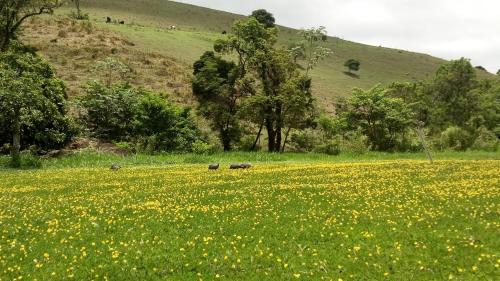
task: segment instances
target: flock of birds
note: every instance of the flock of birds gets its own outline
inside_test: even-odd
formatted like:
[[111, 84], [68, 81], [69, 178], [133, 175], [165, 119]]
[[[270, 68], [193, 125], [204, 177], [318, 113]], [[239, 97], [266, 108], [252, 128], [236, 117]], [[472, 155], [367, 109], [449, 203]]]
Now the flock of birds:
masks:
[[[250, 163], [234, 163], [230, 165], [229, 169], [233, 170], [240, 169], [248, 169], [252, 168], [252, 164]], [[220, 164], [218, 163], [213, 163], [208, 165], [208, 170], [217, 170], [220, 168]], [[110, 170], [115, 171], [121, 170], [122, 166], [116, 163], [115, 163], [111, 165]]]

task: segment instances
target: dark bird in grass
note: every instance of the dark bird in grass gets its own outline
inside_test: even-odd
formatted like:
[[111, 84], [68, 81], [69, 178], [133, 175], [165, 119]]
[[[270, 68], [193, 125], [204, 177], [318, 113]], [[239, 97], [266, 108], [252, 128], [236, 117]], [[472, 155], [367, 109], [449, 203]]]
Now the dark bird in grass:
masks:
[[121, 169], [122, 167], [118, 164], [114, 163], [116, 164], [112, 164], [110, 168], [110, 170], [115, 171], [117, 171]]
[[212, 163], [214, 164], [210, 164], [208, 168], [210, 169], [208, 170], [218, 170], [220, 165], [218, 164], [220, 163]]
[[243, 169], [249, 169], [253, 166], [249, 163], [242, 163], [241, 165], [240, 163], [240, 168]]
[[241, 165], [239, 164], [234, 163], [230, 165], [230, 169], [232, 170], [237, 169], [241, 169]]

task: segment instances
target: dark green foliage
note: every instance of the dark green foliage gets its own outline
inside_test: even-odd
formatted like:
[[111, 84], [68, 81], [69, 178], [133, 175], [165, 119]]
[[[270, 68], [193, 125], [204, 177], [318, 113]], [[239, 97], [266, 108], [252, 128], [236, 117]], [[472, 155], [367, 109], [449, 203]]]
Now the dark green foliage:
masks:
[[439, 148], [442, 150], [446, 150], [448, 149], [456, 151], [464, 151], [472, 145], [473, 141], [473, 137], [465, 130], [457, 126], [453, 126], [448, 128], [442, 132], [439, 141]]
[[483, 126], [487, 129], [494, 132], [498, 132], [497, 137], [500, 137], [500, 81], [483, 81], [474, 91], [473, 89], [474, 95], [478, 96], [478, 109], [475, 115], [476, 122], [475, 127]]
[[329, 155], [338, 155], [341, 153], [340, 142], [339, 140], [335, 139], [331, 139], [315, 147], [314, 151], [318, 153], [323, 153]]
[[12, 40], [16, 39], [18, 30], [25, 20], [31, 17], [44, 14], [52, 14], [54, 10], [62, 5], [63, 1], [57, 0], [2, 0], [0, 3], [0, 51], [6, 51], [8, 48]]
[[79, 103], [82, 109], [81, 116], [82, 121], [88, 129], [90, 135], [110, 141], [129, 141], [137, 144], [139, 149], [147, 152], [170, 151], [190, 151], [192, 145], [199, 137], [199, 132], [188, 108], [183, 109], [167, 102], [165, 98], [140, 88], [133, 88], [126, 84], [117, 84], [107, 87], [94, 81], [86, 87], [86, 94], [79, 99]]
[[267, 28], [271, 28], [275, 27], [275, 19], [273, 15], [264, 9], [261, 9], [253, 11], [251, 17], [254, 17], [258, 22], [262, 24]]
[[[60, 148], [69, 142], [77, 132], [73, 123], [67, 115], [67, 98], [63, 82], [56, 78], [52, 68], [38, 56], [32, 53], [22, 53], [14, 51], [10, 51], [0, 54], [0, 144], [15, 142], [17, 135], [19, 136], [19, 149], [35, 146], [39, 152]], [[14, 143], [11, 148], [16, 149], [16, 144]]]
[[291, 134], [291, 138], [290, 140], [291, 146], [295, 151], [302, 152], [311, 152], [314, 148], [316, 145], [318, 141], [317, 136], [313, 130], [299, 130], [301, 131], [296, 131]]
[[348, 72], [351, 73], [353, 71], [359, 71], [361, 63], [357, 60], [353, 59], [348, 59], [344, 64], [344, 66], [348, 68]]
[[199, 111], [203, 116], [211, 121], [212, 128], [218, 132], [220, 139], [225, 151], [231, 150], [234, 143], [238, 141], [241, 135], [240, 121], [238, 116], [240, 108], [239, 104], [242, 93], [236, 86], [236, 81], [238, 77], [238, 69], [236, 65], [217, 56], [212, 52], [206, 52], [200, 59], [194, 63], [194, 78], [192, 84], [194, 94], [197, 98], [200, 104]]
[[[193, 89], [197, 92], [199, 88], [206, 89], [218, 89], [221, 93], [221, 84], [229, 92], [229, 96], [243, 97], [242, 106], [247, 120], [257, 125], [259, 129], [256, 138], [252, 147], [255, 148], [264, 127], [267, 131], [268, 147], [268, 152], [283, 152], [291, 129], [301, 129], [307, 127], [314, 118], [314, 105], [311, 90], [312, 83], [310, 78], [300, 73], [294, 55], [288, 50], [276, 47], [277, 29], [265, 25], [254, 16], [246, 20], [235, 22], [232, 34], [227, 38], [216, 42], [214, 48], [217, 52], [225, 54], [236, 53], [238, 64], [231, 73], [236, 73], [228, 76], [222, 71], [225, 67], [210, 66], [210, 64], [202, 61], [213, 61], [211, 65], [224, 65], [208, 52], [195, 66], [196, 83], [206, 85], [201, 87], [194, 85]], [[203, 65], [208, 74], [203, 73], [198, 65]], [[213, 77], [206, 81], [198, 76]], [[235, 82], [237, 89], [232, 84], [232, 77], [236, 78]]]
[[[437, 147], [441, 149], [464, 150], [469, 148], [475, 143], [475, 139], [479, 137], [479, 130], [486, 130], [500, 137], [500, 89], [500, 82], [495, 80], [477, 81], [476, 76], [476, 71], [467, 59], [460, 59], [443, 64], [437, 72], [435, 77], [432, 81], [409, 83], [394, 83], [388, 89], [387, 93], [392, 97], [402, 98], [414, 114], [416, 120], [423, 122], [430, 133], [435, 139], [439, 139]], [[476, 147], [482, 147], [479, 143]], [[487, 135], [482, 132], [482, 136]]]
[[89, 131], [90, 135], [107, 140], [113, 140], [118, 141], [130, 139], [135, 134], [136, 118], [139, 114], [139, 104], [140, 96], [146, 93], [141, 89], [135, 89], [125, 84], [118, 84], [108, 87], [102, 84], [95, 82], [90, 82], [85, 89], [85, 94], [78, 100], [83, 110], [81, 115], [81, 119]]
[[452, 61], [441, 66], [438, 70], [435, 78], [433, 82], [433, 90], [432, 101], [434, 110], [432, 124], [441, 128], [451, 125], [462, 127], [467, 123], [474, 114], [478, 112], [478, 104], [479, 98], [477, 94], [472, 91], [476, 85], [476, 73], [469, 60], [463, 58], [459, 60]]
[[491, 131], [484, 127], [480, 127], [476, 132], [476, 135], [475, 140], [471, 147], [471, 149], [476, 150], [489, 151], [493, 151], [491, 152], [497, 151], [500, 143], [499, 139], [497, 135]]
[[412, 122], [412, 115], [410, 110], [406, 104], [400, 98], [392, 98], [387, 95], [385, 89], [379, 85], [367, 91], [359, 89], [354, 89], [353, 96], [347, 102], [347, 111], [343, 114], [347, 122], [348, 126], [352, 129], [360, 128], [363, 133], [367, 136], [371, 145], [374, 150], [384, 151], [393, 150], [397, 147], [400, 139], [408, 129]]

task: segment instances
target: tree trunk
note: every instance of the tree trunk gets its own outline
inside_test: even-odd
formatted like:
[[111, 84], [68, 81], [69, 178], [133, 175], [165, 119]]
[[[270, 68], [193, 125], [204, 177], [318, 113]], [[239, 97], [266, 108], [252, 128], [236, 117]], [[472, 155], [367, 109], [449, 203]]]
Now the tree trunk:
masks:
[[221, 138], [223, 146], [224, 151], [230, 151], [232, 147], [231, 146], [231, 139], [228, 132], [226, 130], [222, 130], [221, 133]]
[[261, 124], [256, 138], [251, 149], [253, 151], [257, 150], [256, 149], [257, 144], [261, 136], [262, 131], [264, 126], [264, 122], [265, 121], [261, 122]]
[[280, 105], [278, 105], [276, 111], [277, 120], [276, 121], [276, 137], [275, 148], [275, 152], [279, 152], [281, 151], [282, 137], [283, 119], [282, 118], [282, 106]]
[[8, 31], [0, 31], [0, 50], [1, 52], [5, 52], [7, 49], [10, 42], [10, 36]]
[[13, 143], [11, 151], [12, 165], [14, 167], [20, 167], [20, 159], [21, 137], [21, 130], [20, 115], [19, 111], [16, 111], [15, 117], [13, 125]]
[[291, 130], [291, 127], [289, 127], [286, 132], [285, 137], [282, 148], [281, 149], [281, 153], [284, 153], [285, 152], [285, 148], [288, 140], [289, 134]]
[[76, 0], [75, 3], [77, 10], [77, 15], [78, 19], [81, 19], [82, 18], [80, 6], [80, 1], [78, 0]]
[[276, 133], [274, 130], [272, 122], [269, 120], [266, 121], [266, 125], [268, 136], [268, 152], [275, 152], [275, 148], [276, 142], [275, 144], [276, 138]]

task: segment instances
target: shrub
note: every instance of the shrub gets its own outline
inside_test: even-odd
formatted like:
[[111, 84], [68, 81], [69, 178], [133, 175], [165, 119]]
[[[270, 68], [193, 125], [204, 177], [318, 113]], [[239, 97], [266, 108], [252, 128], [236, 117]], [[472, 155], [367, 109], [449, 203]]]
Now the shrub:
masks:
[[301, 131], [293, 132], [290, 139], [290, 144], [292, 148], [296, 151], [301, 152], [309, 152], [313, 150], [316, 144], [317, 137], [315, 133], [311, 130], [303, 130]]
[[357, 131], [352, 131], [342, 137], [340, 144], [340, 150], [342, 153], [347, 152], [347, 153], [360, 154], [364, 154], [370, 151], [370, 147], [368, 144], [368, 137], [362, 134], [361, 132]]
[[4, 164], [7, 168], [26, 169], [39, 169], [43, 167], [43, 164], [40, 158], [34, 155], [28, 150], [21, 152], [21, 156], [18, 163], [12, 158], [8, 158], [9, 160], [5, 163]]
[[58, 37], [62, 38], [66, 38], [68, 35], [66, 31], [64, 30], [60, 30], [58, 33]]
[[253, 145], [255, 141], [256, 137], [256, 135], [250, 134], [242, 137], [239, 142], [239, 149], [245, 151], [251, 151], [253, 150], [258, 151], [262, 149], [261, 145], [258, 143], [256, 144], [255, 149], [253, 149]]
[[471, 149], [476, 150], [490, 151], [492, 152], [497, 151], [499, 144], [499, 140], [495, 134], [484, 127], [480, 127], [477, 131], [477, 136], [474, 142], [471, 147]]
[[205, 142], [204, 142], [200, 140], [196, 140], [192, 145], [192, 152], [196, 154], [205, 155], [210, 154], [214, 152], [214, 146]]
[[439, 149], [444, 150], [448, 149], [458, 151], [464, 151], [471, 146], [471, 135], [465, 130], [459, 127], [453, 126], [448, 128], [443, 132], [441, 134], [438, 145], [439, 145]]
[[200, 132], [196, 126], [189, 108], [181, 108], [168, 102], [165, 97], [142, 89], [137, 89], [125, 84], [119, 84], [108, 87], [94, 81], [87, 87], [85, 95], [80, 98], [79, 102], [81, 109], [80, 118], [91, 136], [115, 142], [132, 142], [137, 144], [137, 150], [149, 153], [173, 151], [191, 151], [193, 143], [199, 139]]
[[330, 155], [339, 155], [340, 153], [340, 144], [338, 140], [328, 140], [326, 143], [319, 145], [314, 148], [314, 151], [318, 153], [322, 153]]

